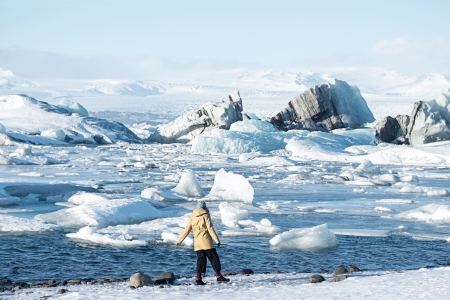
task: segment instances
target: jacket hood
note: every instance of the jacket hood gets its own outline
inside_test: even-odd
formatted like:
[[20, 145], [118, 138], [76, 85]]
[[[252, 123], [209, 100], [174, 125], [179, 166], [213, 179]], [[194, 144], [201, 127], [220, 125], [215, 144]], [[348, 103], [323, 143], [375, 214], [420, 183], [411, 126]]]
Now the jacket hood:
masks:
[[202, 209], [195, 209], [194, 212], [196, 216], [201, 216], [209, 213], [207, 212], [209, 211]]

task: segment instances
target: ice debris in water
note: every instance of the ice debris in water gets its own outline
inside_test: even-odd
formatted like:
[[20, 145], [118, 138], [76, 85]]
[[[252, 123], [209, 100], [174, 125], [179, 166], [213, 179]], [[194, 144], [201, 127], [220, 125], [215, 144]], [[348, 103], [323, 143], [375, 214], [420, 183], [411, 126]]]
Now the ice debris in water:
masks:
[[[166, 231], [161, 233], [161, 236], [163, 243], [170, 244], [175, 244], [179, 241], [178, 240], [180, 234], [176, 234], [172, 232]], [[183, 245], [188, 246], [192, 246], [194, 242], [194, 241], [190, 236], [186, 237], [182, 244]]]
[[339, 243], [334, 233], [329, 230], [327, 224], [322, 224], [312, 228], [304, 229], [297, 228], [277, 235], [269, 241], [272, 246], [283, 248], [296, 248], [304, 250], [312, 250], [336, 247]]
[[431, 189], [427, 191], [427, 196], [430, 197], [448, 197], [450, 195], [448, 190], [446, 189]]
[[254, 190], [250, 183], [244, 176], [230, 172], [226, 172], [222, 167], [216, 174], [213, 186], [210, 191], [208, 198], [212, 200], [227, 200], [248, 202], [252, 203], [254, 195]]
[[21, 198], [15, 197], [13, 197], [7, 192], [2, 188], [0, 188], [0, 206], [5, 206], [19, 203], [20, 199]]
[[190, 197], [203, 197], [206, 195], [204, 191], [198, 182], [197, 178], [192, 170], [188, 169], [181, 177], [179, 182], [177, 186], [171, 190], [173, 191], [173, 192]]
[[46, 224], [42, 222], [37, 220], [21, 218], [17, 217], [0, 214], [0, 232], [5, 233], [12, 233], [16, 234], [21, 233], [25, 234], [28, 233], [38, 233], [58, 231], [62, 229], [61, 227], [56, 225], [50, 224]]
[[141, 193], [141, 197], [147, 199], [158, 201], [163, 201], [165, 198], [158, 194], [159, 189], [157, 188], [145, 188]]
[[126, 234], [117, 235], [115, 236], [107, 234], [101, 234], [97, 233], [97, 227], [92, 227], [86, 226], [82, 228], [77, 232], [65, 234], [68, 238], [86, 241], [97, 244], [116, 246], [146, 246], [148, 242], [140, 240], [134, 240], [130, 235]]
[[160, 211], [145, 201], [134, 199], [116, 199], [114, 200], [105, 200], [93, 202], [86, 202], [75, 207], [67, 208], [54, 212], [36, 215], [35, 219], [46, 222], [57, 224], [64, 227], [82, 227], [86, 226], [103, 227], [118, 224], [127, 224], [141, 222], [157, 218], [163, 214]]
[[78, 192], [69, 197], [67, 201], [74, 204], [79, 205], [85, 204], [98, 202], [108, 200], [106, 197], [100, 194], [96, 193], [80, 192]]
[[248, 210], [233, 206], [225, 202], [223, 202], [219, 204], [219, 209], [221, 217], [221, 220], [224, 225], [231, 228], [239, 228], [237, 222], [246, 218], [250, 215], [249, 214]]
[[412, 210], [406, 211], [395, 215], [395, 218], [403, 220], [412, 221], [425, 222], [450, 223], [450, 209], [448, 205], [443, 205], [439, 204], [431, 203]]
[[355, 172], [360, 173], [374, 174], [378, 174], [380, 173], [380, 169], [369, 160], [366, 160], [358, 166], [355, 170]]
[[48, 138], [58, 140], [64, 142], [66, 137], [66, 135], [63, 130], [59, 129], [54, 129], [56, 130], [46, 130], [41, 132], [40, 135]]

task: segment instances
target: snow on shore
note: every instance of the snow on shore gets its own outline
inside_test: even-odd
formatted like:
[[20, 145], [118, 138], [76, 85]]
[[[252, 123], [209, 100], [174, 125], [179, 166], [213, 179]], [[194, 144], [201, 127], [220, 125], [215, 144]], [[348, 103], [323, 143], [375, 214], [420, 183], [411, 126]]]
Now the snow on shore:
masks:
[[56, 291], [62, 287], [29, 289], [21, 290], [15, 293], [4, 293], [3, 296], [13, 299], [36, 299], [46, 296], [51, 296], [58, 299], [143, 299], [147, 298], [162, 299], [258, 299], [381, 299], [447, 299], [449, 291], [448, 283], [450, 279], [450, 267], [423, 269], [401, 272], [370, 272], [354, 273], [346, 280], [334, 283], [330, 282], [332, 275], [325, 275], [326, 282], [315, 284], [306, 283], [312, 274], [299, 273], [273, 274], [260, 274], [248, 276], [239, 275], [235, 276], [230, 276], [231, 282], [227, 284], [214, 284], [214, 277], [205, 277], [206, 286], [178, 285], [184, 283], [193, 283], [193, 278], [176, 280], [177, 285], [165, 286], [165, 288], [147, 287], [136, 289], [129, 288], [129, 283], [97, 285], [77, 285], [65, 287], [68, 291], [62, 295], [58, 295]]

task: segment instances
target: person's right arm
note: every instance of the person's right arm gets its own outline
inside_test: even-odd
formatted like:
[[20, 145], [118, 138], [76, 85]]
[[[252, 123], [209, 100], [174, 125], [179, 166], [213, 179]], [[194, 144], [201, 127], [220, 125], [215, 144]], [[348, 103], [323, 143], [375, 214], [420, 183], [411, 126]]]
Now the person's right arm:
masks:
[[181, 244], [190, 232], [192, 230], [191, 219], [189, 219], [188, 223], [185, 228], [178, 240], [177, 244]]

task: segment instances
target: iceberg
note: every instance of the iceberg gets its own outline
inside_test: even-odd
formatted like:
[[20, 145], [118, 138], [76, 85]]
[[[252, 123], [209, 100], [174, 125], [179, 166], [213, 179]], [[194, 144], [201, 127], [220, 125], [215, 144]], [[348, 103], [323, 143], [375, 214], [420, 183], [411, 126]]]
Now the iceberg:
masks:
[[162, 213], [146, 201], [131, 199], [115, 199], [113, 200], [105, 200], [93, 202], [89, 202], [70, 208], [65, 208], [55, 212], [37, 215], [34, 219], [41, 221], [56, 224], [65, 227], [80, 227], [89, 226], [101, 228], [111, 225], [121, 224], [125, 224], [141, 222], [161, 217]]
[[154, 133], [149, 136], [148, 141], [150, 142], [165, 143], [186, 143], [198, 136], [206, 133], [216, 128], [223, 129], [229, 129], [234, 122], [242, 120], [242, 100], [238, 91], [234, 91], [229, 96], [229, 101], [217, 103], [208, 103], [195, 110], [189, 112], [170, 123], [159, 127]]
[[431, 203], [412, 210], [407, 211], [394, 215], [395, 218], [407, 221], [425, 222], [432, 223], [434, 222], [439, 223], [450, 223], [450, 209], [448, 205], [443, 205], [439, 204]]
[[234, 201], [253, 202], [254, 190], [249, 182], [244, 176], [230, 172], [226, 172], [222, 167], [216, 174], [213, 187], [211, 188], [210, 192], [207, 197], [212, 200], [227, 200]]
[[329, 230], [326, 224], [321, 225], [306, 229], [293, 229], [282, 233], [277, 235], [270, 240], [270, 245], [275, 246], [281, 248], [296, 248], [304, 250], [315, 250], [329, 248], [337, 246], [339, 243], [334, 233]]
[[190, 197], [203, 197], [206, 195], [204, 191], [198, 182], [198, 181], [193, 171], [189, 169], [182, 175], [178, 184], [175, 188], [172, 189], [172, 191], [178, 194], [183, 195]]

